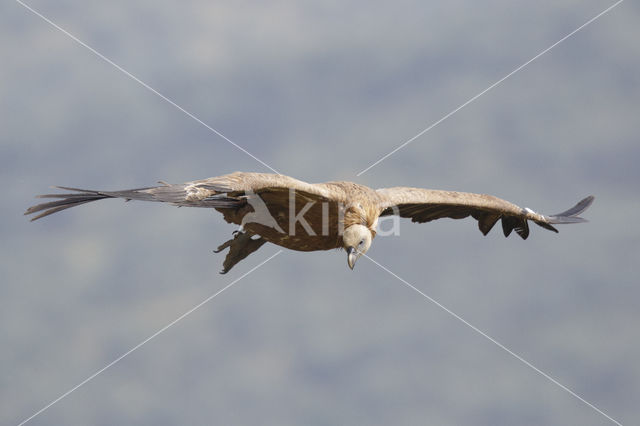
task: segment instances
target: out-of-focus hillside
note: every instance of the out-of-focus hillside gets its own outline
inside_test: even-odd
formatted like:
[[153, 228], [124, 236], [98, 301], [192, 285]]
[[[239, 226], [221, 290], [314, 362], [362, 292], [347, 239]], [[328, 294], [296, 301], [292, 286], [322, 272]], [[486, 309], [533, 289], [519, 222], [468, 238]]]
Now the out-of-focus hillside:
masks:
[[[357, 173], [614, 3], [605, 1], [301, 2], [285, 1], [93, 2], [33, 0], [29, 5], [282, 173], [313, 182], [346, 179], [376, 187], [403, 185], [490, 193], [545, 213], [560, 212], [588, 194], [597, 195], [586, 225], [561, 227], [559, 236], [536, 227], [526, 243], [514, 236], [505, 240], [498, 228], [484, 238], [471, 220], [445, 220], [423, 225], [403, 222], [400, 237], [377, 238], [369, 255], [622, 423], [628, 425], [640, 416], [636, 400], [640, 390], [639, 271], [640, 231], [634, 220], [640, 208], [638, 121], [640, 114], [640, 7], [628, 0], [360, 177]], [[21, 213], [52, 184], [113, 190], [204, 178], [238, 170], [269, 172], [265, 167], [85, 49], [14, 1], [0, 5], [0, 178], [3, 183], [0, 261], [0, 424], [17, 424], [278, 250], [268, 245], [223, 277], [218, 274], [224, 256], [211, 253], [235, 229], [210, 211], [104, 200], [31, 223]], [[342, 252], [285, 252], [34, 419], [30, 424], [272, 424], [605, 425], [609, 421], [365, 259], [350, 272]]]

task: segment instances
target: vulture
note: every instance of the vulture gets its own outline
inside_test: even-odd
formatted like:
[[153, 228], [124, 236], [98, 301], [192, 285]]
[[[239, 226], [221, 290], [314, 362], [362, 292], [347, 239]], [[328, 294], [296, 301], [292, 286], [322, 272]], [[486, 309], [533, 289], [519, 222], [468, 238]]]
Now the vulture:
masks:
[[348, 266], [353, 269], [358, 258], [369, 250], [374, 239], [379, 217], [394, 215], [421, 223], [443, 218], [461, 219], [470, 216], [477, 220], [480, 231], [486, 235], [500, 219], [505, 237], [515, 231], [523, 240], [529, 236], [529, 221], [550, 231], [559, 232], [553, 225], [586, 222], [579, 215], [592, 204], [594, 196], [586, 197], [573, 207], [561, 213], [547, 216], [490, 195], [408, 187], [373, 189], [353, 182], [339, 181], [313, 184], [278, 174], [236, 172], [230, 174], [178, 184], [170, 184], [160, 181], [159, 186], [117, 191], [102, 191], [63, 187], [53, 187], [69, 192], [40, 195], [36, 197], [55, 199], [27, 208], [25, 215], [37, 214], [32, 221], [71, 207], [106, 198], [162, 202], [182, 207], [196, 207], [213, 208], [222, 214], [226, 222], [239, 225], [232, 237], [217, 248], [216, 253], [228, 248], [221, 273], [226, 273], [235, 265], [268, 242], [291, 250], [304, 251], [327, 250], [337, 248], [346, 250]]

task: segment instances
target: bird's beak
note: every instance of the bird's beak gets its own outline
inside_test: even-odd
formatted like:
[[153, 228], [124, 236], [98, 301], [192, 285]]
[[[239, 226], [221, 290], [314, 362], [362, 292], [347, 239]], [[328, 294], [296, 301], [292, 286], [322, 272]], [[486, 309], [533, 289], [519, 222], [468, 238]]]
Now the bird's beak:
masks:
[[356, 262], [359, 256], [355, 248], [350, 246], [347, 250], [348, 258], [348, 265], [353, 271]]

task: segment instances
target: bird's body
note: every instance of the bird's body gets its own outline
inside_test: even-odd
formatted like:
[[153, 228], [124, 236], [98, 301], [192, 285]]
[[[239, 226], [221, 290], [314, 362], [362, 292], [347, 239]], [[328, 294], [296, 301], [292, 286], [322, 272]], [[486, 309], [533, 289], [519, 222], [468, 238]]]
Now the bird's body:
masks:
[[213, 208], [222, 213], [226, 221], [240, 226], [234, 237], [221, 245], [217, 251], [230, 248], [224, 263], [223, 272], [227, 272], [238, 262], [268, 242], [296, 251], [311, 251], [344, 248], [348, 254], [348, 262], [351, 269], [359, 256], [368, 250], [375, 235], [379, 217], [393, 215], [409, 218], [420, 223], [446, 217], [458, 219], [471, 216], [478, 220], [480, 230], [486, 235], [499, 219], [506, 237], [514, 230], [525, 240], [529, 234], [528, 220], [557, 233], [552, 224], [585, 222], [578, 215], [592, 203], [594, 197], [587, 197], [570, 210], [556, 215], [546, 216], [489, 195], [404, 187], [386, 188], [377, 190], [351, 182], [333, 182], [310, 184], [284, 175], [236, 172], [231, 174], [180, 184], [165, 184], [160, 186], [121, 191], [99, 191], [60, 187], [75, 192], [64, 194], [47, 194], [39, 197], [59, 199], [29, 208], [24, 214], [40, 213], [34, 220], [70, 207], [105, 198], [164, 202], [179, 206]]
[[[215, 208], [224, 215], [226, 222], [240, 225], [249, 233], [259, 235], [267, 241], [291, 250], [304, 251], [329, 250], [342, 247], [341, 230], [350, 225], [361, 222], [361, 215], [375, 232], [374, 223], [380, 212], [378, 197], [376, 191], [368, 187], [350, 182], [333, 182], [310, 184], [282, 175], [237, 172], [233, 174], [197, 181], [196, 185], [212, 185], [230, 190], [227, 194], [232, 197], [246, 197], [250, 193], [247, 204], [237, 209]], [[267, 208], [278, 227], [259, 217], [254, 222], [250, 216], [262, 201]], [[292, 212], [299, 213], [304, 211], [300, 219], [292, 223]], [[213, 191], [208, 196], [215, 195]], [[260, 197], [261, 202], [254, 197]]]

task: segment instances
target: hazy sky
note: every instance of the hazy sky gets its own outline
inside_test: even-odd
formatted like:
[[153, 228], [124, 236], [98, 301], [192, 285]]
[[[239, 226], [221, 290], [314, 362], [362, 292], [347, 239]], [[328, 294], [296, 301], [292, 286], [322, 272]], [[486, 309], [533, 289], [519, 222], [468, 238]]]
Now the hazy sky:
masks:
[[[503, 237], [498, 228], [484, 238], [472, 220], [446, 220], [420, 225], [403, 222], [400, 236], [376, 238], [369, 256], [443, 306], [432, 302], [365, 258], [350, 272], [343, 252], [283, 252], [31, 420], [30, 424], [262, 424], [605, 425], [614, 423], [443, 309], [447, 308], [623, 425], [639, 419], [640, 370], [639, 289], [640, 229], [634, 221], [640, 208], [638, 121], [640, 114], [640, 7], [626, 0], [362, 175], [360, 171], [444, 117], [615, 3], [601, 0], [569, 1], [333, 2], [293, 1], [90, 2], [33, 0], [27, 4], [123, 69], [119, 70], [15, 1], [0, 4], [0, 176], [4, 184], [0, 251], [0, 424], [18, 424], [277, 252], [278, 247], [267, 245], [226, 275], [218, 275], [224, 255], [211, 253], [235, 229], [210, 211], [111, 200], [83, 206], [31, 224], [21, 213], [53, 184], [102, 189], [120, 189], [153, 185], [159, 179], [177, 183], [241, 170], [269, 172], [268, 168], [206, 127], [213, 128], [277, 171], [313, 182], [345, 179], [376, 187], [403, 185], [489, 193], [548, 214], [561, 212], [589, 193], [597, 196], [587, 224], [563, 227], [557, 235], [536, 227], [527, 241]], [[121, 70], [163, 94], [164, 100]]]

